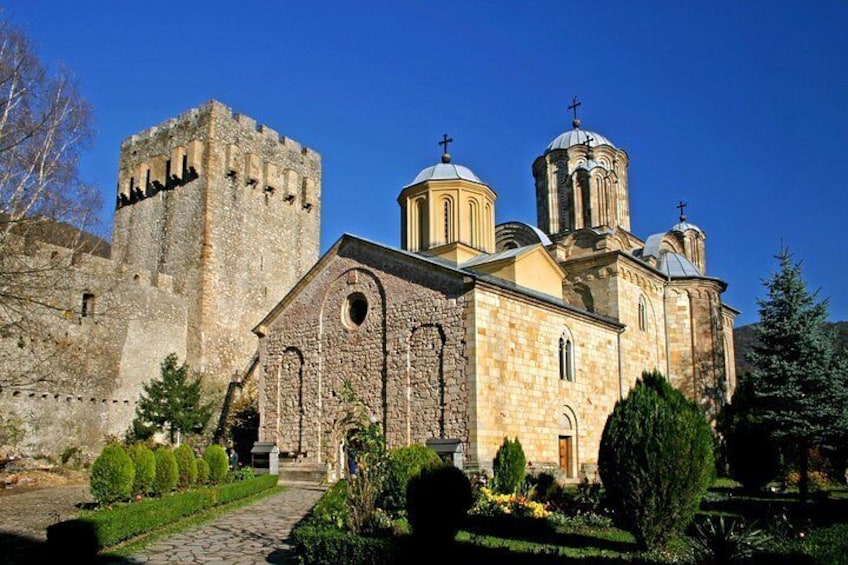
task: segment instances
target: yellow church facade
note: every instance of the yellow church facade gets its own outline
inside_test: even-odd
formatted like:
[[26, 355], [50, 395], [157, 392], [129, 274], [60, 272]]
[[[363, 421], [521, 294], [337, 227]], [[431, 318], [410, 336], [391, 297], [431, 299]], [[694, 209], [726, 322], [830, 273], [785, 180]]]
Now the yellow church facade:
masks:
[[323, 469], [334, 479], [345, 474], [344, 439], [351, 425], [344, 417], [344, 388], [350, 386], [384, 430], [389, 447], [419, 443], [454, 445], [464, 468], [489, 468], [504, 437], [518, 437], [533, 468], [555, 470], [564, 481], [594, 473], [601, 434], [609, 413], [644, 370], [659, 370], [711, 414], [728, 398], [735, 384], [732, 331], [736, 311], [721, 302], [726, 283], [705, 274], [705, 233], [684, 218], [670, 230], [641, 239], [631, 233], [627, 154], [602, 135], [582, 129], [575, 118], [572, 129], [555, 138], [533, 164], [537, 207], [537, 227], [515, 221], [495, 225], [496, 192], [466, 167], [453, 163], [446, 147], [440, 163], [422, 170], [400, 193], [401, 249], [344, 234], [254, 330], [260, 338], [260, 440], [278, 446], [282, 464]]

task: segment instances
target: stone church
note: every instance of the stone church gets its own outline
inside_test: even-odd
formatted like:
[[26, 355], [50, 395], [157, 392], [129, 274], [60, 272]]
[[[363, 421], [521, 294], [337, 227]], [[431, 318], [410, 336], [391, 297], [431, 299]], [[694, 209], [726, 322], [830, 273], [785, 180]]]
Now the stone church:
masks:
[[705, 233], [681, 213], [679, 224], [643, 239], [630, 232], [629, 155], [605, 136], [582, 128], [576, 114], [571, 128], [554, 139], [533, 162], [537, 211], [536, 227], [520, 222], [495, 223], [496, 191], [468, 168], [451, 161], [445, 135], [442, 161], [421, 171], [399, 190], [401, 248], [395, 248], [345, 233], [253, 330], [259, 337], [260, 440], [278, 445], [282, 464], [325, 469], [333, 479], [344, 474], [345, 390], [349, 386], [384, 430], [389, 447], [429, 442], [455, 446], [465, 469], [490, 468], [497, 448], [506, 436], [519, 438], [533, 467], [559, 470], [563, 478], [575, 480], [596, 466], [600, 438], [607, 416], [644, 370], [658, 369], [711, 415], [729, 396], [735, 384], [732, 326], [738, 312], [721, 302], [726, 283], [706, 273]]
[[25, 432], [18, 449], [27, 454], [57, 455], [78, 447], [94, 455], [107, 435], [122, 436], [130, 426], [143, 384], [159, 377], [161, 360], [172, 351], [203, 377], [204, 386], [219, 397], [252, 372], [257, 344], [251, 329], [283, 297], [317, 260], [319, 251], [321, 158], [317, 152], [214, 100], [125, 139], [121, 145], [111, 244], [84, 234], [87, 246], [68, 244], [76, 238], [46, 238], [26, 243], [27, 261], [35, 268], [56, 267], [64, 280], [38, 298], [45, 304], [35, 330], [19, 335], [0, 323], [0, 416], [22, 420]]

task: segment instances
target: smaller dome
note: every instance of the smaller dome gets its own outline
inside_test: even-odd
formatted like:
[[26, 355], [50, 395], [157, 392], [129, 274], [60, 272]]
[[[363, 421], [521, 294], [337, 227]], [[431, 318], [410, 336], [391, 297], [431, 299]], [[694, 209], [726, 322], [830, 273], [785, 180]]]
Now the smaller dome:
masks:
[[689, 230], [693, 230], [700, 233], [703, 233], [699, 227], [684, 220], [679, 223], [673, 226], [670, 231], [675, 232], [673, 231], [680, 232], [685, 232]]
[[486, 184], [467, 167], [451, 163], [440, 163], [433, 166], [428, 167], [422, 170], [408, 186], [412, 186], [422, 182], [434, 180], [449, 180], [460, 179], [482, 184]]
[[695, 265], [683, 255], [673, 252], [666, 251], [660, 253], [660, 259], [656, 268], [670, 278], [689, 277], [702, 277], [703, 275]]
[[593, 138], [589, 143], [590, 147], [595, 147], [603, 145], [609, 146], [615, 148], [615, 146], [609, 139], [602, 135], [592, 131], [584, 130], [578, 128], [574, 128], [561, 134], [552, 141], [547, 148], [546, 153], [556, 149], [566, 149], [575, 145], [586, 144], [587, 136]]

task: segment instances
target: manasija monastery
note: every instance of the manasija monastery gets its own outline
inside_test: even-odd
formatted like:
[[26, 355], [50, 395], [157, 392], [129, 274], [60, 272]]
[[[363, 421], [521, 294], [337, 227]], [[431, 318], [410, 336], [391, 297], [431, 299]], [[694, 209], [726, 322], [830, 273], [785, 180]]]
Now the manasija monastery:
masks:
[[[389, 446], [428, 442], [469, 470], [489, 467], [504, 436], [518, 437], [535, 468], [559, 469], [564, 480], [594, 472], [601, 434], [609, 412], [645, 369], [658, 369], [711, 414], [735, 387], [733, 321], [738, 312], [721, 302], [726, 283], [706, 274], [705, 233], [681, 214], [679, 223], [644, 240], [631, 233], [627, 153], [602, 134], [582, 129], [579, 120], [540, 151], [530, 170], [535, 180], [537, 223], [495, 222], [496, 191], [470, 169], [452, 161], [446, 136], [440, 161], [415, 174], [398, 190], [400, 249], [345, 233], [318, 259], [322, 161], [318, 154], [214, 100], [122, 142], [111, 250], [75, 259], [76, 295], [63, 297], [75, 315], [56, 322], [55, 334], [81, 343], [76, 373], [66, 369], [48, 384], [0, 390], [0, 405], [26, 418], [30, 447], [54, 451], [127, 430], [143, 382], [158, 377], [159, 362], [172, 350], [223, 390], [231, 380], [256, 379], [261, 417], [259, 440], [278, 447], [281, 464], [323, 470], [333, 479], [343, 473], [344, 389], [348, 384], [384, 429]], [[45, 242], [37, 253], [56, 252]]]

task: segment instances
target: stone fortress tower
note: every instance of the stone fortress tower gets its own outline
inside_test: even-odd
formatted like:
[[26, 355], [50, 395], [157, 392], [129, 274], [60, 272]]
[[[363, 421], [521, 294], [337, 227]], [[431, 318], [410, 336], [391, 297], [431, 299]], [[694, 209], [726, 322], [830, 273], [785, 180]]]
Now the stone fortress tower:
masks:
[[[162, 358], [173, 352], [204, 376], [204, 383], [219, 392], [253, 368], [257, 345], [251, 329], [294, 285], [318, 258], [321, 203], [321, 155], [214, 100], [122, 141], [120, 156], [112, 244], [97, 240], [96, 252], [80, 252], [46, 240], [32, 246], [34, 261], [68, 261], [67, 284], [40, 299], [60, 315], [45, 313], [41, 330], [35, 338], [0, 335], [0, 413], [21, 418], [27, 428], [20, 449], [25, 453], [58, 454], [73, 446], [95, 453], [106, 435], [122, 436], [129, 428], [144, 384], [158, 377]], [[14, 369], [32, 366], [36, 360], [47, 359], [41, 379], [20, 379]]]
[[112, 259], [121, 266], [171, 275], [175, 291], [187, 300], [186, 358], [191, 368], [224, 382], [244, 369], [257, 347], [250, 329], [295, 283], [318, 258], [320, 217], [321, 155], [214, 100], [202, 106], [129, 138], [122, 142], [119, 167], [117, 205], [113, 229]]

